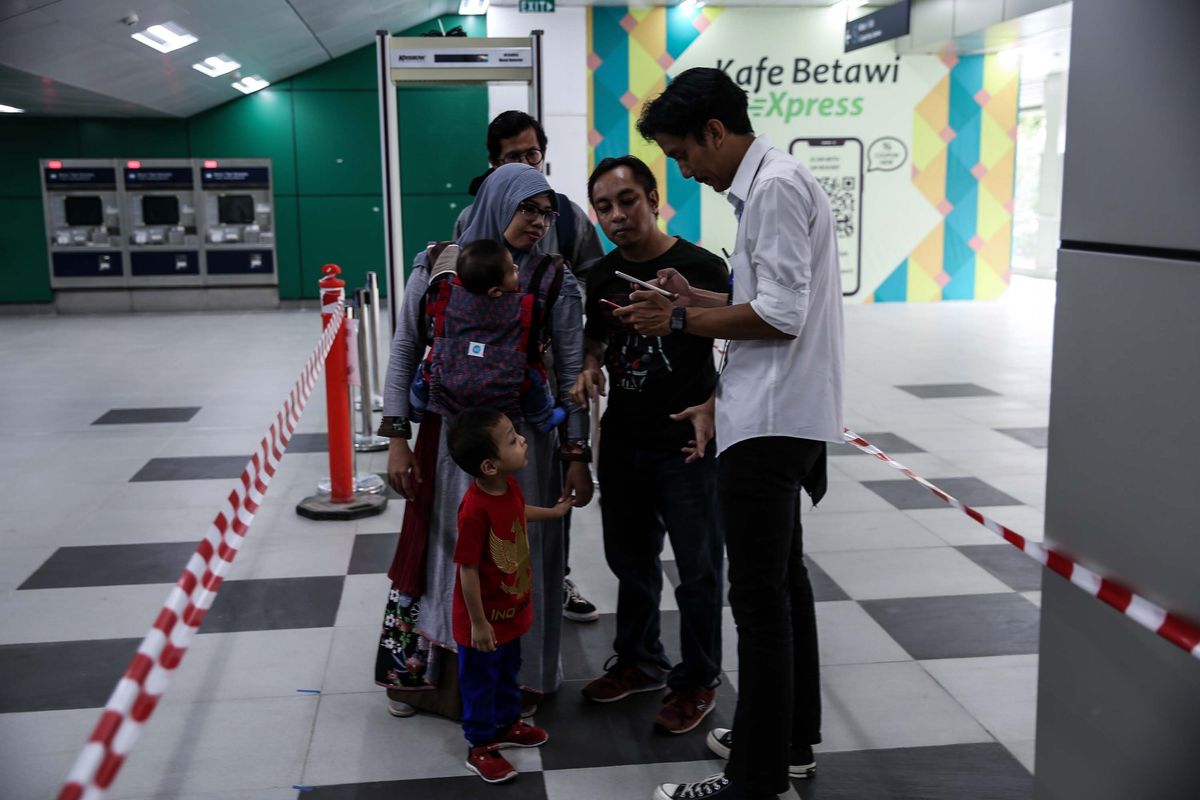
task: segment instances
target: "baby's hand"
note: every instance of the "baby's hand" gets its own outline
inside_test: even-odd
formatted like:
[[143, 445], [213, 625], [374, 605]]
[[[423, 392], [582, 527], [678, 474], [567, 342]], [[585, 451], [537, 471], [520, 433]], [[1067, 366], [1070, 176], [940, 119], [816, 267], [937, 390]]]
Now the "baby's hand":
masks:
[[565, 516], [574, 505], [575, 498], [572, 496], [568, 496], [560, 498], [554, 507], [550, 511], [554, 518], [561, 518]]
[[472, 648], [481, 652], [493, 652], [496, 648], [496, 641], [493, 627], [489, 623], [485, 622], [480, 625], [472, 624], [471, 630]]

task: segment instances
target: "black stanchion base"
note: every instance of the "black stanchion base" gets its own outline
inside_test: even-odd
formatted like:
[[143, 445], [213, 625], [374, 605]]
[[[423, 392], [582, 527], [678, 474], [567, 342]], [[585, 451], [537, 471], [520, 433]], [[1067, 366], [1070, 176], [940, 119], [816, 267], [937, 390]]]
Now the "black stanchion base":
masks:
[[322, 493], [306, 498], [297, 505], [296, 510], [298, 515], [315, 520], [353, 520], [382, 514], [387, 507], [388, 499], [385, 495], [357, 492], [349, 503], [333, 503], [329, 493]]

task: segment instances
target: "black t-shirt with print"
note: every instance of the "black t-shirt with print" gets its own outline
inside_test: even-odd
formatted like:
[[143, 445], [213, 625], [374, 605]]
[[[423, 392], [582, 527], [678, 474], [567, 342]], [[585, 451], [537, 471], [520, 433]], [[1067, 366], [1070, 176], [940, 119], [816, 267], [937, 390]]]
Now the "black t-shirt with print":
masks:
[[588, 279], [585, 335], [591, 340], [607, 344], [604, 360], [608, 373], [608, 406], [603, 422], [604, 435], [636, 439], [639, 443], [656, 448], [680, 448], [693, 438], [692, 423], [670, 421], [669, 415], [705, 401], [712, 394], [717, 382], [711, 339], [683, 333], [660, 337], [639, 335], [615, 318], [611, 309], [598, 301], [603, 298], [621, 305], [629, 304], [630, 283], [614, 275], [617, 270], [646, 281], [656, 278], [660, 269], [674, 268], [696, 288], [720, 292], [729, 292], [729, 272], [721, 258], [681, 238], [665, 254], [646, 262], [628, 262], [616, 249], [594, 264]]

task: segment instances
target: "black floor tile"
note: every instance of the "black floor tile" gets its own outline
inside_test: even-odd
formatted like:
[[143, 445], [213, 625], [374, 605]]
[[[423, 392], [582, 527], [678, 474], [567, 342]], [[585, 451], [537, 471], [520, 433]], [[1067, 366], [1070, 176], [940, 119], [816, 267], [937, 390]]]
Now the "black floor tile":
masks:
[[174, 423], [189, 422], [202, 407], [162, 407], [160, 408], [138, 408], [116, 409], [110, 410], [95, 420], [91, 425], [139, 424], [146, 423]]
[[1040, 610], [1018, 593], [912, 598], [860, 601], [860, 605], [915, 659], [959, 658], [1004, 655], [1033, 654], [1038, 652], [1038, 641]]
[[1041, 589], [1043, 566], [1011, 545], [1010, 544], [962, 546], [955, 548], [1013, 589], [1019, 591], [1036, 591]]
[[333, 627], [340, 602], [345, 576], [329, 576], [229, 581], [224, 583], [200, 630], [205, 633]]
[[249, 461], [249, 456], [207, 456], [156, 458], [151, 459], [131, 478], [130, 482], [171, 481], [210, 479], [231, 479], [239, 477]]
[[[905, 479], [861, 481], [863, 485], [899, 509], [903, 510], [943, 508], [948, 506], [927, 488], [913, 480]], [[970, 477], [929, 478], [928, 481], [965, 504], [976, 507], [991, 506], [1022, 505], [1021, 501], [976, 478]]]
[[1035, 448], [1044, 449], [1048, 446], [1048, 427], [1026, 427], [1024, 428], [996, 428], [998, 432], [1005, 434]]
[[796, 791], [806, 800], [996, 800], [1030, 800], [1033, 796], [1033, 777], [1001, 744], [982, 743], [927, 747], [856, 751], [817, 754], [818, 771], [815, 779], [793, 781]]
[[477, 797], [502, 798], [509, 800], [546, 800], [547, 796], [542, 774], [538, 772], [523, 772], [514, 780], [507, 783], [488, 785], [470, 773], [460, 777], [449, 777], [307, 787], [297, 795], [297, 800], [396, 800], [403, 798], [426, 800], [460, 800]]
[[[806, 556], [805, 561], [809, 574], [814, 594], [815, 602], [833, 601], [850, 599], [848, 594], [843, 591], [818, 565]], [[664, 574], [672, 586], [677, 586], [680, 581], [676, 561], [666, 559], [663, 563]], [[728, 585], [727, 572], [723, 569], [722, 575], [723, 579], [722, 596], [724, 606], [728, 606]]]
[[185, 542], [63, 547], [58, 549], [20, 586], [19, 590], [96, 586], [172, 583], [177, 580], [197, 547], [197, 542]]
[[[616, 626], [616, 614], [601, 614], [596, 622], [584, 624], [564, 621], [562, 634], [561, 659], [565, 681], [589, 681], [603, 674], [605, 661], [612, 655]], [[679, 611], [660, 611], [661, 638], [668, 660], [676, 664], [681, 659], [679, 644], [680, 618]]]
[[975, 397], [988, 396], [999, 396], [999, 393], [973, 383], [952, 383], [950, 384], [933, 384], [901, 385], [896, 387], [917, 397], [925, 399]]
[[[861, 437], [882, 451], [889, 454], [922, 453], [926, 451], [922, 448], [895, 434], [884, 432], [869, 433], [855, 432]], [[857, 447], [844, 443], [829, 445], [829, 456], [841, 456], [863, 454]]]
[[324, 453], [328, 452], [328, 437], [326, 433], [297, 433], [291, 437], [287, 450], [287, 454]]
[[356, 535], [350, 559], [348, 574], [371, 574], [387, 572], [391, 565], [399, 537], [399, 533], [373, 533]]
[[544, 770], [602, 767], [621, 765], [707, 760], [713, 757], [704, 743], [707, 731], [715, 727], [731, 727], [737, 694], [726, 680], [718, 687], [716, 707], [695, 730], [683, 735], [662, 734], [655, 731], [653, 723], [666, 691], [637, 694], [615, 703], [599, 704], [587, 700], [579, 693], [587, 681], [565, 681], [558, 692], [542, 699], [534, 721], [550, 733], [551, 741], [541, 752]]
[[117, 681], [127, 668], [140, 643], [141, 639], [123, 638], [117, 639], [0, 645], [0, 673], [4, 678], [0, 683], [0, 713], [7, 713], [92, 708], [104, 707]]

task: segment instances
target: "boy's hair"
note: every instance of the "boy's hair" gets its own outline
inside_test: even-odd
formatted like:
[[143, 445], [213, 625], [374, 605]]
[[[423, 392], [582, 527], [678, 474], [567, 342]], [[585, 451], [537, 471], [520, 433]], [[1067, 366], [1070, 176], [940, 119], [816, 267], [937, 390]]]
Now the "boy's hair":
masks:
[[587, 186], [588, 198], [592, 201], [593, 188], [598, 179], [607, 173], [621, 167], [628, 167], [633, 175], [635, 181], [641, 185], [648, 198], [650, 193], [657, 190], [657, 180], [649, 167], [640, 159], [630, 154], [618, 157], [611, 157], [603, 159], [596, 167], [589, 178]]
[[498, 162], [501, 156], [501, 140], [515, 137], [528, 128], [533, 128], [540, 149], [545, 153], [548, 142], [544, 129], [537, 119], [522, 111], [512, 110], [503, 112], [491, 121], [487, 130], [487, 147], [490, 161], [494, 163]]
[[483, 461], [500, 457], [492, 432], [500, 422], [503, 416], [499, 411], [489, 407], [473, 407], [465, 409], [451, 419], [447, 429], [447, 442], [449, 453], [456, 464], [475, 478], [482, 477], [481, 466]]
[[499, 242], [489, 239], [480, 239], [463, 246], [460, 251], [456, 264], [456, 272], [464, 288], [473, 294], [479, 295], [486, 294], [490, 288], [504, 284], [506, 270], [511, 268], [505, 257], [507, 248]]
[[699, 142], [706, 140], [705, 125], [711, 118], [721, 121], [729, 132], [735, 134], [752, 134], [753, 130], [748, 113], [747, 93], [724, 72], [718, 69], [697, 67], [686, 70], [674, 79], [659, 96], [646, 105], [637, 124], [638, 132], [649, 141], [660, 133], [683, 138], [690, 134]]

